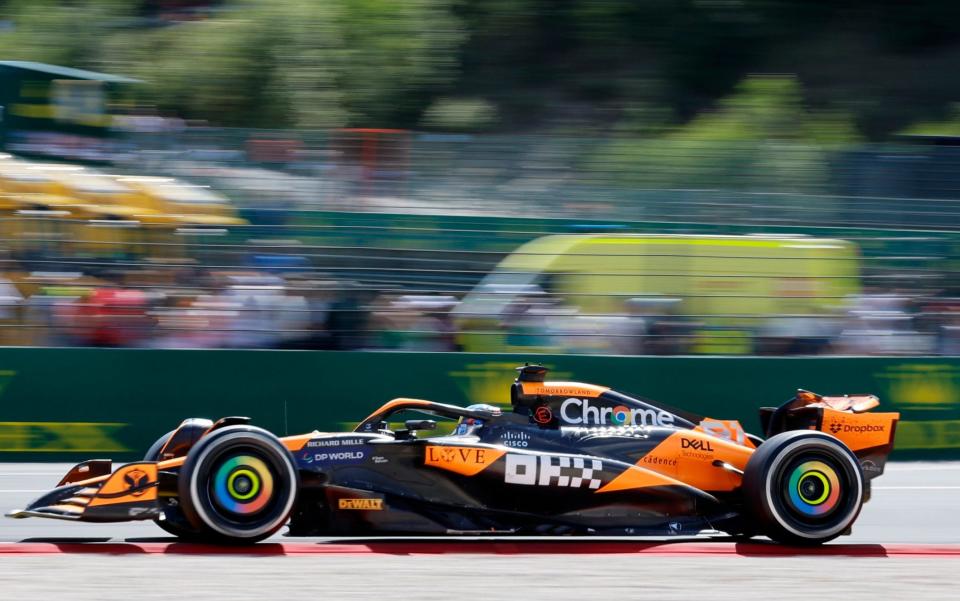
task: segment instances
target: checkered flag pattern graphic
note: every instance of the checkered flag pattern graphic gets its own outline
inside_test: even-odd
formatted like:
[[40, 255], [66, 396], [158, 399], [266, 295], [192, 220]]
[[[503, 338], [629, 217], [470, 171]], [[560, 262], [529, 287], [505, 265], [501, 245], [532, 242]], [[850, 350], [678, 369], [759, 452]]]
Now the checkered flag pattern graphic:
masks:
[[[570, 487], [578, 488], [581, 487], [584, 481], [588, 481], [588, 488], [593, 489], [599, 488], [601, 484], [601, 480], [594, 477], [594, 471], [602, 471], [602, 462], [595, 460], [590, 460], [591, 465], [588, 469], [585, 465], [585, 460], [582, 458], [573, 458], [573, 467], [580, 470], [581, 476], [572, 478], [569, 484]], [[562, 467], [567, 467], [564, 462], [569, 462], [569, 458], [563, 457], [561, 464]], [[566, 486], [566, 482], [560, 482], [560, 486]]]

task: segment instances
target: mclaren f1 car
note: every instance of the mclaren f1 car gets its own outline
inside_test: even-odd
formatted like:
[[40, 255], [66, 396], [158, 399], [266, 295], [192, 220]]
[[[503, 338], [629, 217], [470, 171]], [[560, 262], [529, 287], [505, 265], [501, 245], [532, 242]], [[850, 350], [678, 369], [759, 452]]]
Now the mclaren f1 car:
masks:
[[[155, 442], [142, 461], [112, 469], [110, 460], [91, 460], [73, 467], [52, 490], [9, 517], [41, 517], [94, 522], [153, 520], [164, 530], [185, 539], [248, 543], [264, 539], [288, 523], [290, 536], [495, 534], [683, 535], [710, 532], [746, 537], [764, 535], [786, 544], [819, 544], [849, 532], [870, 492], [870, 480], [882, 474], [900, 414], [873, 412], [879, 401], [872, 395], [824, 396], [802, 390], [780, 407], [759, 409], [764, 437], [748, 434], [736, 420], [707, 418], [593, 384], [547, 381], [543, 366], [524, 366], [510, 389], [510, 410], [490, 405], [463, 407], [403, 397], [387, 402], [350, 431], [280, 437], [248, 424], [247, 418], [188, 419]], [[435, 433], [438, 419], [456, 423], [443, 434]]]

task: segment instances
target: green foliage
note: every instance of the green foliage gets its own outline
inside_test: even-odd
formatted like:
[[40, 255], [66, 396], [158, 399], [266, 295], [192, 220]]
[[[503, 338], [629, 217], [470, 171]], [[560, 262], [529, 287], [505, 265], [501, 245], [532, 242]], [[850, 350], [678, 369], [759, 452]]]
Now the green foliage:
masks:
[[946, 119], [926, 121], [915, 124], [905, 129], [900, 133], [904, 135], [923, 136], [941, 136], [960, 137], [960, 103], [953, 104]]
[[451, 131], [478, 131], [488, 129], [497, 122], [496, 109], [490, 102], [477, 98], [439, 98], [425, 112], [421, 122], [426, 127], [431, 129]]
[[[951, 76], [960, 62], [960, 4], [954, 0], [914, 0], [908, 3], [854, 3], [789, 0], [224, 0], [207, 20], [158, 27], [142, 19], [144, 3], [131, 0], [0, 0], [0, 15], [13, 26], [0, 31], [0, 58], [40, 61], [135, 76], [148, 82], [136, 92], [163, 110], [224, 125], [276, 127], [414, 127], [421, 123], [463, 128], [542, 129], [569, 123], [609, 126], [621, 134], [689, 123], [685, 136], [674, 131], [665, 141], [802, 140], [826, 145], [845, 144], [859, 135], [880, 139], [918, 122], [940, 119], [960, 95], [960, 80]], [[462, 99], [489, 105], [472, 116]], [[753, 78], [752, 73], [788, 73], [789, 78]], [[802, 127], [790, 125], [802, 113]]]
[[734, 181], [750, 189], [787, 192], [814, 192], [822, 190], [827, 182], [826, 148], [857, 142], [849, 117], [830, 112], [821, 113], [804, 108], [801, 87], [795, 78], [782, 76], [754, 77], [746, 79], [738, 85], [733, 94], [721, 100], [714, 109], [701, 114], [684, 126], [669, 128], [658, 134], [639, 136], [632, 132], [618, 135], [588, 161], [587, 169], [609, 180], [642, 187], [709, 188], [729, 187]]
[[[227, 19], [185, 24], [179, 27], [159, 31], [145, 40], [130, 68], [130, 72], [147, 82], [143, 92], [149, 95], [148, 99], [164, 110], [180, 112], [192, 117], [236, 125], [259, 126], [269, 125], [283, 116], [276, 106], [267, 102], [267, 85], [272, 73], [268, 26], [253, 19], [245, 18], [232, 20]], [[131, 52], [132, 48], [128, 46], [123, 51]]]
[[379, 126], [392, 126], [400, 117], [415, 118], [427, 105], [422, 95], [428, 96], [452, 81], [457, 72], [457, 50], [464, 36], [460, 24], [451, 14], [449, 0], [341, 0], [342, 6], [337, 25], [342, 33], [344, 61], [337, 80], [347, 98], [348, 111], [359, 118], [354, 121]]
[[151, 30], [125, 29], [117, 18], [130, 3], [88, 0], [69, 6], [45, 0], [9, 7], [17, 28], [12, 35], [0, 36], [0, 50], [5, 58], [18, 58], [76, 66], [96, 67], [138, 77], [147, 83], [139, 93], [162, 109], [224, 125], [271, 127], [395, 126], [399, 122], [414, 122], [437, 90], [450, 83], [457, 73], [457, 49], [464, 36], [447, 0], [323, 0], [233, 0], [222, 13], [210, 19]]
[[33, 61], [79, 67], [95, 65], [99, 57], [100, 44], [108, 34], [130, 16], [135, 4], [121, 0], [78, 0], [68, 3], [51, 0], [16, 0], [6, 2], [0, 9], [0, 15], [11, 22], [13, 30], [0, 33], [0, 56], [5, 60]]
[[707, 141], [806, 141], [841, 144], [857, 142], [857, 136], [848, 117], [835, 111], [816, 112], [805, 108], [802, 87], [796, 77], [782, 76], [753, 76], [745, 79], [735, 88], [733, 93], [718, 102], [716, 109], [703, 112], [676, 134], [677, 138]]
[[391, 126], [422, 111], [422, 92], [447, 81], [455, 71], [454, 55], [459, 38], [455, 21], [437, 0], [414, 0], [397, 4], [388, 0], [274, 0], [268, 3], [254, 2], [212, 20], [177, 27], [157, 58], [146, 70], [157, 72], [155, 87], [169, 101], [170, 91], [175, 89], [192, 114], [233, 125], [319, 127], [333, 127], [346, 125]]

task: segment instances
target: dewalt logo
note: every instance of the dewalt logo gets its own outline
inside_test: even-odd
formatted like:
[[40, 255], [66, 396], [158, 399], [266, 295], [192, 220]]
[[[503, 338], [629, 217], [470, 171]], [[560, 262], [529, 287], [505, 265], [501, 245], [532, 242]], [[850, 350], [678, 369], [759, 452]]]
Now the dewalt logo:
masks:
[[352, 498], [343, 498], [338, 500], [338, 508], [342, 510], [366, 510], [379, 511], [383, 509], [383, 499]]
[[122, 452], [131, 450], [116, 439], [116, 434], [128, 424], [122, 423], [45, 422], [0, 422], [0, 452]]

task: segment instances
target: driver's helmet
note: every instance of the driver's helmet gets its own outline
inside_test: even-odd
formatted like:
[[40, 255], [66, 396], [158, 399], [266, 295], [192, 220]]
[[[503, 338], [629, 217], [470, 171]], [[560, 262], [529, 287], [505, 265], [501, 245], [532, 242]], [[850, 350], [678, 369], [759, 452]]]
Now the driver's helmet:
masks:
[[[454, 435], [462, 436], [463, 435], [479, 435], [479, 431], [483, 426], [486, 420], [470, 417], [461, 417], [454, 431]], [[467, 407], [468, 410], [484, 410], [492, 412], [496, 412], [497, 408], [491, 405], [485, 404], [475, 404]]]

